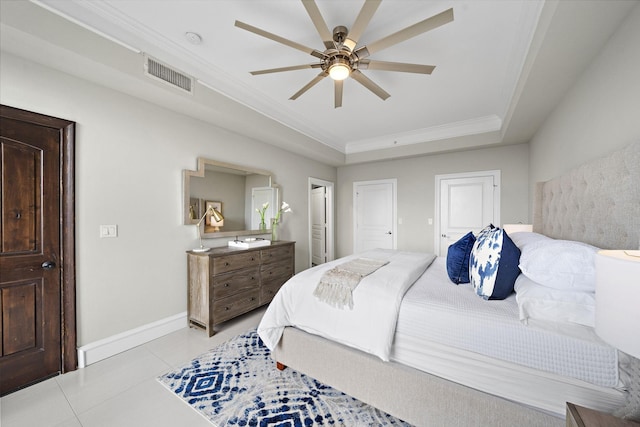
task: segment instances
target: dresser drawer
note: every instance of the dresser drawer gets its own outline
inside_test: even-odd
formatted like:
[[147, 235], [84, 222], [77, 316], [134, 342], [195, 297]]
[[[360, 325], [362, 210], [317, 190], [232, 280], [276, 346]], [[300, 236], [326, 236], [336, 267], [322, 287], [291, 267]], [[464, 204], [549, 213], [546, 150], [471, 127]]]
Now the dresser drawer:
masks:
[[293, 269], [290, 263], [285, 263], [271, 264], [263, 265], [261, 268], [261, 286], [260, 303], [265, 304], [271, 301], [276, 293], [280, 288], [293, 274]]
[[266, 304], [270, 302], [278, 291], [282, 286], [285, 281], [275, 280], [262, 285], [260, 289], [260, 305]]
[[260, 271], [262, 283], [269, 281], [276, 278], [284, 278], [284, 280], [290, 278], [293, 274], [293, 266], [289, 263], [275, 263], [271, 264], [262, 265]]
[[218, 300], [214, 300], [213, 305], [213, 313], [214, 323], [217, 324], [225, 321], [247, 312], [259, 306], [260, 290], [258, 289], [243, 292], [224, 298]]
[[245, 269], [218, 275], [213, 277], [213, 299], [224, 298], [237, 293], [258, 288], [260, 283], [260, 272], [257, 266], [255, 268]]
[[260, 254], [256, 251], [252, 251], [248, 252], [241, 252], [213, 258], [213, 268], [212, 273], [214, 276], [232, 271], [255, 266], [258, 266], [260, 262]]
[[293, 252], [293, 245], [288, 245], [284, 246], [266, 249], [260, 250], [262, 264], [276, 262], [284, 260], [291, 259]]

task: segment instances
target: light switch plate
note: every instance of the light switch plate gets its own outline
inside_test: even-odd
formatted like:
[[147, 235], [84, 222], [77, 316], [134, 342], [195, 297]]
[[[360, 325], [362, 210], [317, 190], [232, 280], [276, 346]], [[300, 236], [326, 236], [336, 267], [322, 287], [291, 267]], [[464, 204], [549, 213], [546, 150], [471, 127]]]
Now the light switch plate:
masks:
[[117, 237], [118, 233], [117, 232], [117, 225], [100, 225], [100, 238], [106, 238]]

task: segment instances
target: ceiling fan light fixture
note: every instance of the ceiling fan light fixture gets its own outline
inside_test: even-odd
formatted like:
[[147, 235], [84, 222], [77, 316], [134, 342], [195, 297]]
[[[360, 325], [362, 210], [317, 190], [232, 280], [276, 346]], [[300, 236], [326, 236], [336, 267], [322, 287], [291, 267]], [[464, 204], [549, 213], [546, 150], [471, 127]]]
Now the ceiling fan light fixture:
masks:
[[334, 80], [343, 80], [350, 76], [351, 68], [347, 59], [341, 58], [334, 58], [328, 68], [328, 72], [330, 77]]
[[252, 75], [316, 68], [323, 70], [289, 99], [295, 100], [319, 82], [329, 76], [334, 82], [334, 90], [335, 108], [342, 106], [343, 85], [342, 81], [350, 77], [383, 100], [389, 98], [390, 94], [364, 75], [360, 70], [379, 70], [410, 73], [431, 74], [435, 66], [373, 60], [367, 59], [370, 55], [432, 30], [453, 21], [453, 8], [448, 9], [378, 40], [370, 44], [359, 46], [359, 40], [379, 6], [382, 0], [365, 0], [350, 30], [344, 26], [338, 26], [330, 31], [316, 3], [317, 0], [301, 0], [319, 35], [323, 42], [325, 49], [320, 51], [237, 20], [235, 26], [255, 34], [308, 54], [320, 60], [312, 64], [297, 65], [264, 70], [252, 71]]

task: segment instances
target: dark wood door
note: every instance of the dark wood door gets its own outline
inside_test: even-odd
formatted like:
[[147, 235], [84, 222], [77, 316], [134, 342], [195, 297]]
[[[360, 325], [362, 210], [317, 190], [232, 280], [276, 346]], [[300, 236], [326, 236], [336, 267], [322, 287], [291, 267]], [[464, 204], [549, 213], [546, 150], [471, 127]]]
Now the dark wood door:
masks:
[[0, 119], [1, 168], [0, 181], [1, 192], [0, 209], [2, 213], [0, 230], [0, 396], [4, 394], [64, 371], [62, 315], [63, 311], [62, 264], [63, 254], [61, 242], [63, 222], [62, 195], [62, 149], [60, 128], [7, 117], [3, 115]]

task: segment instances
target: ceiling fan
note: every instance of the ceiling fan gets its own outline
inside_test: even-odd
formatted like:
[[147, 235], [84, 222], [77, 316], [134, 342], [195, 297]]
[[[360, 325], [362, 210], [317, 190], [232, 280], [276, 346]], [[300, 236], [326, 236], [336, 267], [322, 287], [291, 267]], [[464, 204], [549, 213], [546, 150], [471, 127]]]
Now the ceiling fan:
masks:
[[240, 21], [235, 20], [235, 26], [309, 54], [319, 59], [316, 63], [253, 71], [251, 75], [256, 75], [313, 68], [322, 69], [319, 74], [289, 99], [295, 100], [320, 81], [328, 76], [334, 80], [335, 108], [342, 107], [343, 82], [346, 78], [351, 77], [385, 101], [390, 95], [360, 71], [365, 69], [430, 74], [436, 66], [371, 60], [369, 56], [382, 50], [453, 21], [453, 8], [447, 10], [364, 46], [358, 46], [358, 41], [380, 4], [382, 0], [366, 0], [350, 30], [343, 26], [338, 26], [330, 31], [317, 6], [315, 0], [301, 0], [324, 44], [326, 50], [322, 51], [311, 48]]

